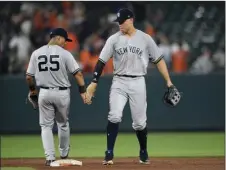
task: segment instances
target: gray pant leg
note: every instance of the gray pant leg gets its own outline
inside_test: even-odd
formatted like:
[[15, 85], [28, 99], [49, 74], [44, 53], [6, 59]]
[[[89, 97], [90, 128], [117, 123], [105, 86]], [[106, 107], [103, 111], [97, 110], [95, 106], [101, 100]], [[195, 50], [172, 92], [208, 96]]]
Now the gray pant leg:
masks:
[[68, 155], [70, 147], [70, 129], [68, 119], [70, 103], [70, 91], [64, 90], [62, 91], [61, 91], [56, 95], [58, 96], [55, 100], [56, 116], [56, 120], [58, 128], [59, 147], [59, 151], [61, 156], [64, 157]]
[[129, 95], [129, 102], [131, 111], [132, 119], [133, 121], [132, 126], [134, 130], [143, 130], [146, 126], [147, 117], [146, 114], [147, 107], [146, 94], [146, 87], [145, 80], [142, 76], [141, 78], [135, 79], [135, 80], [130, 82]]
[[117, 80], [117, 82], [115, 77], [112, 85], [111, 88], [110, 93], [110, 97], [109, 101], [110, 109], [108, 116], [108, 120], [113, 123], [120, 123], [122, 118], [123, 110], [128, 99], [127, 95], [124, 89], [126, 85], [121, 83], [120, 80]]
[[54, 123], [54, 116], [55, 118], [54, 108], [52, 104], [51, 103], [51, 96], [49, 96], [47, 91], [45, 90], [41, 90], [39, 96], [39, 123], [41, 127], [41, 135], [43, 146], [45, 152], [46, 160], [55, 160], [55, 153], [54, 140], [52, 130]]

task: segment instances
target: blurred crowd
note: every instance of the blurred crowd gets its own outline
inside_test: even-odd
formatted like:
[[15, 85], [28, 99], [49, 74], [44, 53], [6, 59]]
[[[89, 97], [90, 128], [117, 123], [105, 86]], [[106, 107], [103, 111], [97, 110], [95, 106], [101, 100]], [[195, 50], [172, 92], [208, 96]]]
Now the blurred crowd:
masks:
[[[1, 2], [0, 17], [1, 24], [0, 33], [0, 44], [1, 48], [0, 55], [0, 74], [12, 74], [25, 73], [32, 51], [48, 43], [50, 29], [57, 27], [62, 27], [67, 30], [71, 39], [73, 39], [73, 43], [68, 43], [65, 48], [73, 54], [83, 70], [84, 74], [88, 74], [92, 72], [98, 59], [100, 52], [109, 36], [118, 31], [118, 25], [112, 22], [118, 9], [124, 7], [129, 8], [135, 12], [135, 26], [141, 30], [152, 36], [162, 51], [166, 62], [170, 71], [178, 73], [207, 74], [211, 72], [224, 71], [225, 65], [225, 31], [224, 4], [206, 4], [201, 4], [195, 3], [185, 4], [185, 2], [176, 4], [172, 3], [163, 5], [158, 3], [144, 2], [82, 2], [74, 1], [47, 2]], [[111, 58], [106, 65], [103, 74], [112, 74], [113, 70], [113, 62]], [[148, 69], [150, 72], [155, 68], [151, 63]]]

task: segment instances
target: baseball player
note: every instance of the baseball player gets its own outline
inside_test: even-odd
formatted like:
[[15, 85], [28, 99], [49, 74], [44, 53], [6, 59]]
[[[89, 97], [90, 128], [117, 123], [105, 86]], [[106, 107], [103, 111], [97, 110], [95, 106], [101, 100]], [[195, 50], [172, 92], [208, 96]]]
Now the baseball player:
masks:
[[[68, 78], [68, 73], [71, 73], [77, 81], [79, 92], [84, 103], [87, 103], [85, 82], [84, 81], [83, 75], [81, 72], [78, 64], [75, 60], [71, 53], [67, 51], [63, 48], [67, 42], [72, 42], [72, 40], [68, 38], [67, 32], [62, 28], [55, 28], [50, 34], [50, 40], [48, 44], [41, 47], [33, 52], [31, 56], [26, 74], [26, 80], [30, 90], [28, 97], [30, 102], [33, 104], [34, 108], [39, 107], [39, 123], [41, 127], [41, 135], [43, 146], [45, 153], [46, 161], [45, 165], [50, 166], [51, 162], [55, 161], [55, 157], [54, 140], [52, 130], [54, 123], [55, 119], [58, 127], [59, 149], [60, 155], [62, 159], [66, 159], [68, 157], [70, 146], [70, 130], [69, 125], [68, 118], [70, 103], [70, 87], [71, 85]], [[36, 85], [40, 87], [39, 96], [33, 80], [33, 77], [35, 77]]]
[[140, 158], [139, 162], [143, 164], [149, 164], [149, 161], [147, 149], [147, 122], [146, 112], [147, 108], [145, 76], [147, 72], [147, 68], [149, 60], [156, 65], [158, 69], [164, 78], [165, 79], [168, 90], [165, 95], [164, 101], [172, 106], [176, 106], [180, 100], [180, 94], [172, 83], [162, 54], [151, 36], [135, 28], [133, 24], [134, 22], [134, 13], [128, 9], [121, 9], [117, 14], [116, 22], [119, 24], [120, 31], [111, 36], [107, 39], [106, 43], [101, 52], [93, 74], [93, 80], [87, 88], [87, 93], [92, 96], [93, 96], [96, 90], [99, 78], [105, 65], [110, 58], [113, 57], [114, 73], [113, 79], [110, 91], [110, 96], [109, 100], [110, 110], [108, 115], [107, 134], [107, 149], [105, 152], [105, 157], [103, 163], [105, 165], [109, 165], [113, 164], [114, 151], [114, 147], [120, 123], [122, 119], [124, 107], [129, 99], [129, 101], [132, 119], [132, 126], [136, 133], [140, 147], [139, 158]]

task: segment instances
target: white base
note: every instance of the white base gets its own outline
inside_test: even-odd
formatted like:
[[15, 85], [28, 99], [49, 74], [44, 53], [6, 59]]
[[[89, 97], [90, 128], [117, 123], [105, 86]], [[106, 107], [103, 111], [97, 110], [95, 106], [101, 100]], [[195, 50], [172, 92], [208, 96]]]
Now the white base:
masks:
[[53, 167], [68, 166], [82, 166], [82, 162], [77, 160], [69, 159], [60, 159], [62, 160], [57, 160], [51, 163], [50, 166]]

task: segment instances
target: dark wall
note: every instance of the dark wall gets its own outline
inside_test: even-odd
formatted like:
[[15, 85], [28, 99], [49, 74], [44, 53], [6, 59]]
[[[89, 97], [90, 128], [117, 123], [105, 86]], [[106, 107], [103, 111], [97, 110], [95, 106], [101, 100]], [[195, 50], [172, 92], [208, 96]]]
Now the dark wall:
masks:
[[[175, 130], [224, 130], [225, 110], [224, 106], [225, 104], [225, 74], [216, 74], [195, 76], [189, 75], [172, 75], [172, 80], [179, 90], [184, 93], [184, 97], [178, 107], [173, 109], [165, 106], [162, 102], [162, 98], [165, 86], [163, 79], [158, 75], [150, 75], [146, 77], [147, 87], [148, 109], [147, 113], [148, 119], [148, 128], [153, 131], [162, 130], [166, 131]], [[0, 91], [1, 97], [0, 108], [0, 129], [1, 133], [31, 133], [40, 132], [40, 128], [38, 122], [38, 112], [33, 110], [31, 106], [25, 104], [25, 100], [28, 90], [23, 76], [17, 76], [13, 77], [5, 76], [0, 78]], [[83, 104], [77, 89], [77, 86], [73, 80], [73, 86], [71, 92], [71, 99], [70, 122], [72, 132], [104, 132], [107, 121], [108, 108], [109, 90], [111, 84], [112, 78], [111, 76], [106, 76], [101, 78], [93, 104], [89, 106]], [[132, 131], [132, 124], [129, 106], [125, 105], [123, 121], [120, 126], [120, 131]], [[86, 77], [86, 82], [90, 83], [90, 77]]]

